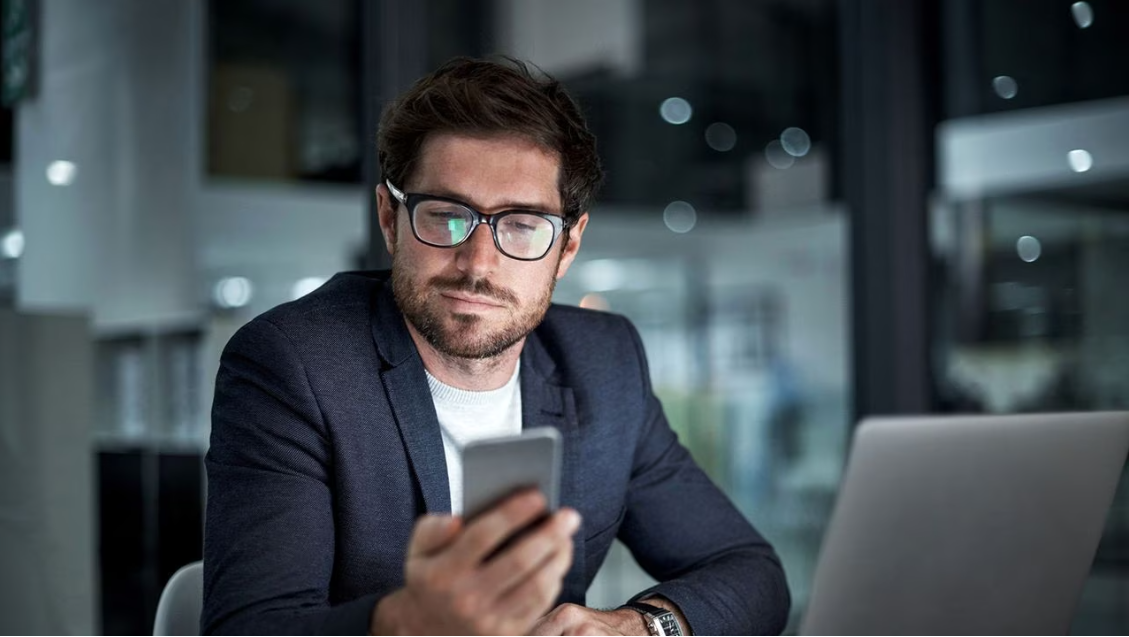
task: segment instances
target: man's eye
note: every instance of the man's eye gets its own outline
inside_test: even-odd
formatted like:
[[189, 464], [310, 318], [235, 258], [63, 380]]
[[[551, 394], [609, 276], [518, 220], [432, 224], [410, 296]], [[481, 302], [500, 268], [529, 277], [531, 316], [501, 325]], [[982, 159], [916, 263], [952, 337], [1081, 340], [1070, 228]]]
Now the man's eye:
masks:
[[427, 211], [428, 218], [443, 221], [454, 219], [463, 218], [465, 215], [460, 211], [456, 209], [452, 209], [448, 210], [435, 210]]
[[543, 220], [538, 218], [518, 217], [511, 217], [504, 220], [503, 225], [505, 230], [511, 232], [525, 234], [536, 232], [542, 224]]

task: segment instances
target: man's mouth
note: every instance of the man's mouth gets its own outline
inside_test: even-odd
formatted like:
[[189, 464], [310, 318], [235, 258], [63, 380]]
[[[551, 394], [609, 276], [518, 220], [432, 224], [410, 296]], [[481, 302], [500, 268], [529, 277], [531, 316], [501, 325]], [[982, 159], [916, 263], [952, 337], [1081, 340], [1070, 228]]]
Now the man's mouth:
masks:
[[500, 303], [489, 297], [474, 295], [462, 292], [446, 291], [440, 293], [442, 296], [455, 301], [473, 306], [479, 306], [483, 308], [492, 308], [503, 307]]

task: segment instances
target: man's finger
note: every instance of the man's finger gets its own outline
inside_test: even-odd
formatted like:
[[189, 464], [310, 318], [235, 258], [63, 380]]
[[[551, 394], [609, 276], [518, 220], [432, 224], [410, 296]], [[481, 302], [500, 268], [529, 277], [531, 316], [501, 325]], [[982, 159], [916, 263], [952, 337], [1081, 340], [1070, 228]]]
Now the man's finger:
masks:
[[[572, 563], [573, 555], [573, 548], [570, 542], [564, 549], [552, 554], [544, 564], [518, 586], [512, 588], [494, 603], [499, 612], [506, 612], [531, 624], [551, 609], [563, 586], [563, 579]], [[535, 627], [536, 634], [560, 634], [570, 614], [576, 610], [566, 605], [554, 610]]]
[[536, 623], [527, 635], [536, 636], [558, 636], [562, 634], [562, 630], [556, 627], [552, 616], [548, 615]]
[[571, 509], [564, 509], [558, 512], [504, 551], [493, 558], [484, 566], [476, 584], [488, 590], [497, 591], [497, 596], [503, 596], [511, 589], [523, 584], [533, 573], [547, 565], [552, 557], [563, 550], [571, 549], [573, 535], [580, 526], [580, 518], [578, 513]]
[[544, 496], [537, 490], [527, 490], [506, 499], [502, 503], [466, 524], [464, 530], [444, 557], [452, 568], [459, 570], [474, 568], [513, 534], [532, 523], [545, 514], [546, 504]]
[[435, 554], [451, 543], [457, 536], [462, 525], [459, 519], [448, 515], [424, 515], [416, 522], [409, 545], [408, 558], [426, 557]]

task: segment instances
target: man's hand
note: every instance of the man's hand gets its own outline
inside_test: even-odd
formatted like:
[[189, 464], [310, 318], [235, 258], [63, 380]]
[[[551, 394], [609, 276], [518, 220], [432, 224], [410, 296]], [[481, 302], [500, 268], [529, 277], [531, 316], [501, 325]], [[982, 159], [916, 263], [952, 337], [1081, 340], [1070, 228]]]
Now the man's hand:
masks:
[[529, 491], [515, 496], [466, 525], [459, 517], [429, 515], [420, 519], [414, 527], [405, 567], [405, 587], [383, 598], [373, 610], [371, 628], [372, 634], [524, 634], [547, 612], [560, 592], [563, 579], [572, 562], [572, 536], [580, 526], [580, 516], [572, 509], [562, 509], [500, 553], [492, 555], [511, 535], [537, 520], [545, 511], [545, 499], [539, 492]]
[[573, 604], [563, 604], [557, 607], [533, 627], [530, 635], [648, 635], [649, 633], [642, 615], [636, 611], [629, 609], [623, 609], [608, 611], [600, 611]]

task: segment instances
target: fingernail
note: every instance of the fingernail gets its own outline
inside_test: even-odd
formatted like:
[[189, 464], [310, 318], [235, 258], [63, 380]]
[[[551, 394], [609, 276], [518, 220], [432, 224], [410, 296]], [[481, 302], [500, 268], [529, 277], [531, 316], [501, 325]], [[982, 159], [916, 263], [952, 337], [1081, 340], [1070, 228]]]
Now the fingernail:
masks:
[[577, 511], [570, 509], [565, 509], [563, 512], [566, 531], [570, 534], [575, 533], [579, 528], [581, 524], [581, 517]]

